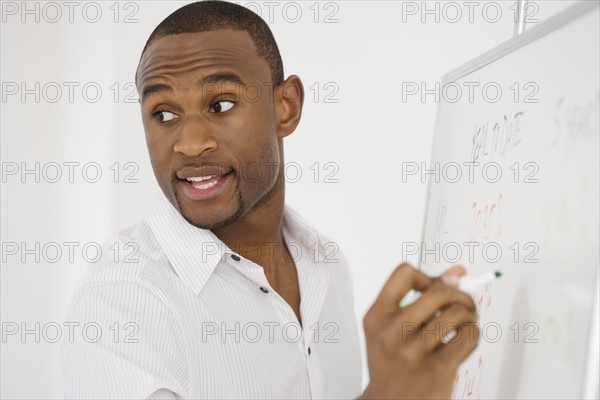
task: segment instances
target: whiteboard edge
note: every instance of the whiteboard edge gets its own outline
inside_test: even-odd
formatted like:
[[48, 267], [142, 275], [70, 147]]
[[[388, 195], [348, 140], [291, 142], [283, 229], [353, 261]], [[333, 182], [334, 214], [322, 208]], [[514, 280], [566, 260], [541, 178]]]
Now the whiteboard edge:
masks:
[[588, 347], [588, 354], [586, 362], [586, 373], [584, 379], [581, 399], [598, 399], [600, 396], [600, 383], [599, 379], [600, 373], [600, 362], [599, 358], [600, 350], [600, 270], [600, 260], [596, 276], [596, 284], [593, 309], [592, 309], [590, 332]]
[[592, 10], [600, 6], [600, 0], [592, 0], [590, 1], [582, 0], [560, 13], [541, 23], [537, 26], [526, 31], [522, 34], [512, 38], [455, 69], [443, 76], [442, 83], [448, 83], [461, 78], [519, 49], [581, 17]]

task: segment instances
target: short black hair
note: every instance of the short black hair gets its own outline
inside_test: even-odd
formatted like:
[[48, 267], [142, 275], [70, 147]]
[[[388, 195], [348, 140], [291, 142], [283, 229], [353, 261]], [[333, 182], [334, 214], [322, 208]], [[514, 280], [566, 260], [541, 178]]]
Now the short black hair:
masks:
[[228, 29], [246, 31], [251, 37], [256, 47], [258, 55], [266, 61], [270, 68], [271, 78], [275, 87], [284, 81], [282, 59], [277, 45], [271, 30], [262, 18], [250, 10], [240, 5], [224, 1], [214, 0], [205, 0], [188, 4], [178, 9], [163, 20], [154, 30], [148, 39], [140, 57], [140, 61], [149, 45], [155, 40], [165, 36], [186, 33], [194, 33], [222, 29]]

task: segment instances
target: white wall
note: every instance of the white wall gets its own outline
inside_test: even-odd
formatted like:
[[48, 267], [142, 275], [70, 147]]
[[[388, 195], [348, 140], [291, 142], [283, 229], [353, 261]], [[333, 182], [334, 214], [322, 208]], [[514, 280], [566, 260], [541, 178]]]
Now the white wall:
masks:
[[[1, 398], [61, 397], [58, 343], [50, 343], [55, 335], [54, 324], [61, 325], [72, 291], [87, 265], [81, 250], [86, 243], [101, 243], [110, 233], [141, 220], [150, 196], [158, 190], [149, 164], [137, 102], [126, 103], [141, 50], [150, 32], [165, 17], [184, 2], [142, 2], [76, 2], [70, 23], [68, 5], [62, 2], [51, 3], [27, 2], [26, 7], [34, 13], [24, 14], [22, 2], [2, 2], [1, 53], [2, 102], [1, 106], [2, 206], [2, 236], [1, 305], [3, 333], [15, 326], [35, 331], [39, 321], [39, 344], [34, 334], [4, 335], [1, 345]], [[513, 36], [513, 1], [481, 2], [474, 8], [471, 21], [465, 2], [456, 2], [463, 16], [453, 24], [456, 8], [446, 2], [427, 1], [428, 10], [439, 10], [439, 22], [434, 14], [421, 15], [423, 2], [351, 1], [345, 2], [298, 2], [288, 6], [282, 1], [274, 10], [271, 26], [282, 54], [286, 76], [295, 73], [303, 79], [307, 96], [302, 122], [296, 132], [285, 141], [286, 162], [300, 165], [303, 175], [297, 183], [287, 183], [287, 201], [340, 246], [351, 263], [355, 284], [357, 317], [360, 321], [394, 267], [402, 261], [401, 242], [420, 242], [427, 185], [414, 182], [401, 184], [400, 163], [429, 161], [437, 102], [434, 96], [402, 98], [403, 83], [414, 82], [431, 90], [443, 74]], [[529, 19], [542, 21], [564, 8], [569, 1], [536, 1]], [[96, 162], [103, 175], [97, 183], [88, 183], [82, 174], [82, 165]], [[34, 175], [8, 174], [13, 166], [32, 168], [40, 162], [39, 184]], [[324, 183], [327, 162], [336, 164], [338, 183]], [[125, 163], [135, 163], [137, 183], [124, 183]], [[39, 103], [31, 93], [21, 100], [21, 83], [31, 88], [40, 81]], [[266, 2], [241, 3], [262, 12], [263, 18], [270, 18]], [[91, 82], [87, 95], [94, 98], [94, 86], [103, 91], [97, 103], [85, 98], [81, 87]], [[79, 162], [71, 183], [65, 162]], [[59, 163], [63, 176], [57, 183], [50, 183], [56, 171], [52, 163]], [[39, 263], [33, 254], [23, 255], [23, 247], [33, 249], [39, 242]], [[78, 242], [72, 261], [63, 242]], [[339, 88], [333, 104], [324, 101], [331, 87]], [[314, 170], [308, 169], [318, 161], [322, 175], [314, 183]], [[119, 183], [114, 183], [114, 162], [120, 163]], [[77, 82], [72, 103], [67, 82]], [[57, 262], [51, 262], [57, 246], [64, 252]], [[303, 12], [298, 22], [292, 23], [296, 7]], [[494, 23], [496, 6], [501, 9], [501, 17]], [[114, 83], [121, 87], [115, 102]], [[320, 86], [319, 97], [315, 102], [315, 85]], [[124, 23], [127, 14], [138, 22]], [[322, 22], [330, 14], [337, 22]], [[63, 92], [53, 104], [58, 86]], [[95, 24], [96, 8], [103, 13]], [[85, 178], [94, 178], [93, 167]], [[314, 9], [320, 10], [316, 23]], [[20, 92], [11, 94], [16, 85]]]

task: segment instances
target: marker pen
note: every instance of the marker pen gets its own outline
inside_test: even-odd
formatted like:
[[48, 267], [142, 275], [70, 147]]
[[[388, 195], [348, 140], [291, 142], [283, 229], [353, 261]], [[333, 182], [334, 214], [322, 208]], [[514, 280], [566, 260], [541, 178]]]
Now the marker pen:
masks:
[[[494, 271], [475, 276], [467, 275], [459, 278], [459, 282], [458, 289], [471, 295], [474, 295], [477, 289], [486, 284], [494, 281], [502, 276], [502, 273], [498, 271]], [[400, 308], [405, 308], [409, 306], [421, 297], [422, 293], [415, 290], [410, 290], [400, 302]]]

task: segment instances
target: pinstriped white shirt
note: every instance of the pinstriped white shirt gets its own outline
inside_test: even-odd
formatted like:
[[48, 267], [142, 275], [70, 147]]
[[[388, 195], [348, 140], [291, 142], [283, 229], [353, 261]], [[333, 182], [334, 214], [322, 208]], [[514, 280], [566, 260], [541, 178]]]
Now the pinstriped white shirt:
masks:
[[351, 276], [345, 259], [334, 243], [327, 240], [286, 205], [283, 216], [283, 236], [295, 263], [299, 282], [301, 326], [289, 304], [270, 287], [262, 267], [238, 255], [211, 232], [191, 226], [161, 193], [157, 197], [144, 221], [121, 232], [104, 244], [101, 259], [90, 266], [72, 298], [65, 323], [73, 327], [74, 334], [65, 336], [60, 346], [65, 398], [250, 398], [254, 399], [355, 398], [360, 395], [362, 372], [358, 328], [353, 307], [353, 293]]

